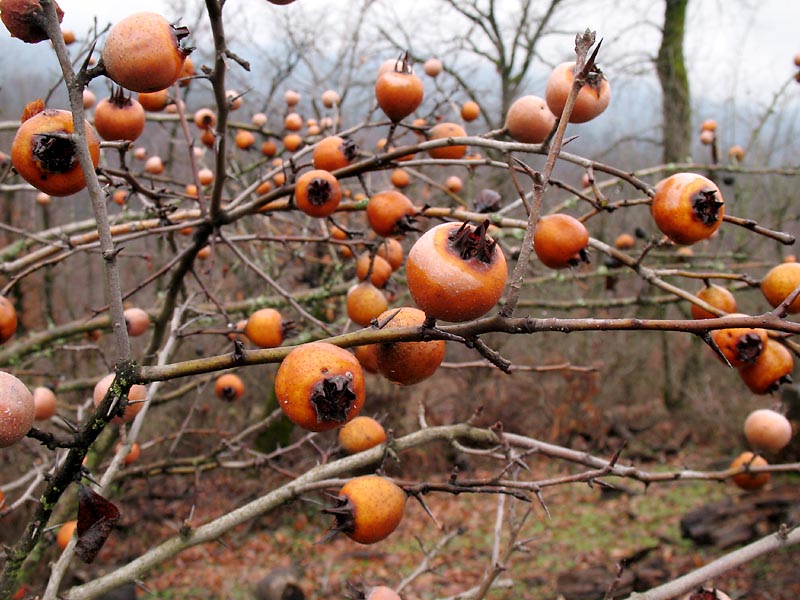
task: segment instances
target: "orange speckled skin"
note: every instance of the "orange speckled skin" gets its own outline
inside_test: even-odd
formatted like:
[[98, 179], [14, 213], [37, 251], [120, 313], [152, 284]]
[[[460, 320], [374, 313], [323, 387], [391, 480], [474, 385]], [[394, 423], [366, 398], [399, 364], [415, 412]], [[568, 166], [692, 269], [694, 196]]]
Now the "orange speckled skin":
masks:
[[150, 111], [157, 112], [163, 110], [167, 105], [169, 101], [169, 89], [165, 89], [154, 92], [146, 93], [140, 93], [136, 98], [146, 111]]
[[4, 296], [0, 296], [0, 344], [5, 342], [11, 338], [15, 334], [18, 324], [18, 318], [13, 303]]
[[376, 193], [371, 196], [366, 208], [366, 213], [370, 226], [377, 234], [385, 237], [398, 233], [396, 229], [398, 221], [407, 216], [413, 216], [418, 212], [409, 198], [395, 190], [385, 190]]
[[[463, 127], [455, 123], [448, 122], [444, 122], [436, 125], [431, 128], [428, 135], [428, 140], [434, 140], [453, 137], [466, 137], [466, 132]], [[466, 154], [467, 146], [461, 145], [452, 145], [428, 150], [428, 154], [433, 158], [442, 159], [460, 159]]]
[[341, 488], [338, 496], [348, 498], [353, 505], [354, 517], [354, 525], [351, 531], [345, 531], [346, 535], [355, 541], [364, 544], [373, 544], [386, 538], [396, 529], [402, 519], [406, 500], [406, 494], [401, 488], [386, 478], [374, 475], [353, 478]]
[[385, 259], [379, 256], [371, 257], [370, 252], [364, 252], [357, 257], [356, 262], [356, 276], [361, 281], [365, 281], [372, 262], [372, 270], [369, 277], [369, 281], [375, 286], [379, 288], [383, 288], [389, 280], [393, 271], [389, 262]]
[[[577, 96], [574, 107], [569, 119], [570, 123], [582, 123], [593, 119], [598, 116], [608, 107], [611, 97], [610, 83], [602, 76], [595, 84], [588, 83], [583, 86]], [[548, 79], [545, 92], [546, 101], [550, 109], [556, 116], [560, 116], [564, 109], [573, 82], [575, 61], [562, 63], [556, 66]]]
[[338, 433], [338, 441], [340, 445], [348, 454], [353, 454], [367, 450], [385, 442], [387, 438], [385, 430], [381, 424], [373, 418], [366, 416], [358, 416], [340, 429]]
[[[717, 186], [709, 179], [693, 173], [678, 173], [663, 180], [657, 185], [651, 206], [651, 212], [656, 224], [660, 230], [677, 244], [690, 245], [707, 238], [719, 228], [724, 216], [724, 200]], [[700, 219], [693, 207], [693, 199], [702, 192], [714, 192], [715, 197], [723, 203], [719, 208], [713, 222], [705, 223]]]
[[[737, 309], [737, 303], [732, 293], [727, 289], [717, 285], [712, 284], [702, 289], [696, 293], [696, 296], [711, 305], [727, 313], [734, 313]], [[691, 306], [691, 314], [694, 319], [709, 319], [718, 316], [693, 304]]]
[[518, 99], [510, 106], [506, 118], [506, 126], [511, 137], [515, 140], [522, 143], [542, 143], [555, 125], [556, 118], [543, 98], [532, 95], [527, 95]]
[[588, 232], [583, 224], [572, 216], [560, 213], [542, 216], [539, 220], [534, 233], [534, 249], [541, 262], [550, 268], [561, 269], [570, 267], [572, 262], [580, 262], [580, 251], [587, 247], [589, 240]]
[[346, 304], [348, 317], [357, 324], [363, 327], [369, 326], [372, 320], [388, 309], [388, 302], [385, 294], [370, 282], [364, 281], [359, 284], [354, 285], [348, 290], [346, 298]]
[[243, 382], [238, 375], [231, 373], [226, 373], [219, 376], [215, 383], [215, 394], [218, 398], [230, 401], [234, 401], [238, 399], [243, 395], [245, 387]]
[[61, 550], [65, 549], [72, 537], [77, 526], [77, 520], [71, 520], [63, 523], [63, 525], [58, 529], [57, 536], [57, 545]]
[[[339, 347], [326, 342], [312, 342], [297, 347], [288, 354], [279, 367], [274, 383], [276, 396], [280, 407], [290, 420], [301, 427], [310, 431], [326, 431], [340, 426], [356, 417], [363, 406], [365, 398], [365, 384], [362, 367], [353, 354]], [[324, 381], [337, 376], [348, 378], [350, 387], [355, 397], [350, 401], [350, 405], [341, 407], [344, 414], [344, 419], [326, 418], [318, 414], [312, 399], [316, 387]]]
[[355, 355], [364, 370], [374, 374], [378, 373], [377, 360], [377, 356], [378, 346], [375, 344], [367, 344], [369, 345], [358, 346], [353, 349]]
[[95, 127], [99, 135], [106, 140], [125, 140], [132, 141], [137, 139], [144, 130], [146, 123], [146, 117], [144, 107], [136, 100], [119, 103], [108, 98], [104, 98], [100, 101], [95, 109], [94, 118]]
[[771, 392], [773, 388], [783, 377], [792, 373], [794, 362], [791, 352], [779, 342], [768, 339], [762, 351], [754, 364], [739, 369], [739, 374], [747, 386], [753, 393], [763, 395]]
[[[769, 482], [770, 476], [769, 472], [755, 474], [746, 472], [733, 476], [732, 480], [735, 484], [742, 489], [750, 491], [758, 489], [764, 486]], [[731, 463], [730, 468], [736, 468], [747, 464], [754, 467], [766, 466], [768, 463], [763, 457], [759, 456], [754, 457], [752, 452], [747, 451], [742, 453]]]
[[270, 308], [260, 309], [251, 314], [244, 329], [244, 333], [252, 343], [261, 348], [272, 348], [280, 346], [283, 342], [284, 338], [282, 316], [277, 310]]
[[398, 240], [391, 238], [385, 238], [380, 244], [377, 251], [377, 255], [388, 261], [394, 272], [402, 266], [405, 257], [402, 245]]
[[[761, 350], [762, 352], [767, 343], [768, 338], [766, 330], [758, 328], [731, 328], [727, 329], [711, 330], [711, 337], [734, 368], [740, 368], [754, 364], [758, 354], [749, 357], [741, 352], [739, 345], [747, 335], [750, 339], [748, 345], [751, 353], [757, 351], [756, 344], [760, 343]], [[730, 316], [747, 316], [742, 314], [734, 313]], [[757, 335], [758, 341], [755, 340]]]
[[22, 381], [8, 373], [0, 371], [0, 448], [8, 447], [22, 439], [33, 426], [35, 411], [35, 404], [31, 393]]
[[484, 262], [476, 257], [463, 259], [448, 238], [463, 226], [458, 222], [441, 224], [427, 231], [411, 248], [406, 263], [406, 273], [408, 288], [417, 305], [428, 315], [445, 321], [458, 322], [470, 321], [484, 315], [496, 305], [503, 292], [508, 274], [505, 257], [498, 246], [493, 247], [490, 262]]
[[[378, 371], [390, 381], [399, 385], [413, 385], [433, 375], [441, 363], [445, 355], [446, 347], [445, 340], [434, 340], [426, 342], [401, 342], [378, 344], [377, 361]], [[420, 326], [425, 322], [425, 313], [417, 308], [409, 307], [403, 307], [399, 309], [390, 309], [378, 316], [378, 321], [382, 323], [391, 316], [396, 315], [385, 325], [384, 329]]]
[[[782, 263], [772, 268], [764, 277], [761, 284], [761, 289], [763, 294], [772, 307], [776, 307], [782, 303], [787, 297], [800, 283], [800, 263], [792, 262]], [[794, 314], [800, 312], [800, 296], [788, 306], [788, 312]]]
[[129, 90], [148, 93], [163, 90], [171, 85], [180, 77], [186, 54], [179, 46], [175, 31], [165, 18], [155, 13], [143, 12], [130, 15], [114, 25], [109, 32], [101, 54], [109, 78]]
[[424, 93], [424, 86], [420, 78], [413, 74], [391, 70], [380, 75], [376, 81], [375, 88], [376, 99], [379, 106], [389, 119], [396, 123], [413, 113], [422, 102]]
[[347, 154], [347, 146], [345, 141], [340, 136], [328, 136], [317, 143], [314, 149], [312, 159], [314, 168], [329, 171], [334, 171], [350, 164], [350, 160]]
[[[45, 12], [38, 0], [0, 0], [0, 17], [11, 35], [27, 43], [38, 43], [48, 39], [46, 31], [39, 25], [37, 17], [42, 17]], [[62, 22], [64, 13], [59, 5], [55, 3], [58, 22]]]
[[[50, 155], [69, 165], [67, 169], [50, 170], [34, 153], [38, 140], [42, 134], [70, 134], [74, 132], [72, 115], [69, 111], [57, 109], [46, 109], [23, 122], [19, 128], [12, 144], [11, 156], [14, 167], [23, 178], [36, 188], [52, 196], [67, 196], [78, 192], [86, 187], [85, 179], [73, 147], [69, 147], [66, 142], [58, 145], [55, 150], [43, 151], [49, 161]], [[89, 122], [85, 121], [86, 134], [91, 158], [94, 166], [98, 166], [100, 155], [100, 139]], [[55, 157], [54, 152], [61, 152], [61, 156]]]

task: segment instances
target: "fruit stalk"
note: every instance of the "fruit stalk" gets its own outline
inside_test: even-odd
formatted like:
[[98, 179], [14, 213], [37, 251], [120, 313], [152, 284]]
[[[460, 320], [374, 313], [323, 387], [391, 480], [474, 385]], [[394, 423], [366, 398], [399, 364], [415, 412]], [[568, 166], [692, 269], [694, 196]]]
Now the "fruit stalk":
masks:
[[518, 162], [531, 177], [533, 182], [533, 203], [530, 209], [529, 218], [519, 257], [513, 273], [504, 305], [499, 312], [502, 317], [511, 317], [517, 304], [533, 246], [533, 236], [541, 209], [544, 191], [560, 153], [566, 128], [578, 94], [585, 82], [585, 76], [591, 68], [600, 45], [596, 47], [592, 55], [587, 59], [589, 51], [595, 40], [595, 34], [587, 29], [585, 33], [576, 35], [576, 56], [575, 77], [563, 111], [551, 141], [545, 166], [541, 173], [534, 173], [526, 164]]

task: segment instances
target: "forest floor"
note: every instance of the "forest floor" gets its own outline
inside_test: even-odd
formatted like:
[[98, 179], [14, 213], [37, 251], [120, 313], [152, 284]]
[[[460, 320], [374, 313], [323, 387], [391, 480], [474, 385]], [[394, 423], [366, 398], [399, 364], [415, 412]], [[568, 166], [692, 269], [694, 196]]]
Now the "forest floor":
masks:
[[[396, 589], [403, 580], [402, 597], [408, 599], [454, 598], [479, 584], [490, 565], [495, 538], [494, 530], [498, 509], [498, 496], [463, 494], [456, 496], [439, 493], [424, 498], [441, 529], [414, 499], [409, 500], [403, 521], [397, 531], [384, 541], [371, 546], [358, 545], [342, 535], [322, 543], [332, 518], [319, 512], [326, 500], [322, 495], [304, 499], [248, 523], [216, 543], [193, 547], [145, 577], [141, 583], [153, 594], [140, 593], [140, 597], [251, 600], [256, 582], [277, 567], [294, 565], [297, 569], [307, 599], [347, 598], [352, 585], [387, 585]], [[525, 545], [502, 560], [505, 569], [497, 578], [502, 584], [487, 596], [491, 599], [558, 600], [560, 575], [574, 581], [577, 572], [592, 569], [601, 590], [614, 582], [616, 565], [628, 558], [645, 565], [655, 585], [703, 565], [724, 552], [716, 548], [699, 546], [682, 538], [679, 523], [683, 514], [714, 500], [741, 493], [732, 483], [693, 482], [652, 485], [647, 489], [634, 482], [624, 482], [626, 493], [606, 493], [598, 485], [573, 484], [547, 489], [543, 495], [550, 515], [539, 505], [505, 499], [502, 512], [517, 521], [529, 507], [530, 511], [516, 539]], [[728, 573], [712, 583], [735, 599], [784, 600], [800, 598], [800, 549], [794, 548], [765, 557]], [[175, 490], [159, 489], [162, 500], [153, 505], [152, 490], [126, 490], [127, 498], [151, 494], [141, 514], [128, 511], [127, 523], [137, 525], [112, 536], [99, 559], [114, 563], [136, 555], [156, 540], [175, 533], [185, 515], [186, 503]], [[203, 523], [258, 495], [264, 481], [218, 473], [203, 477], [200, 493], [194, 493], [193, 523]], [[499, 556], [505, 557], [510, 539], [507, 526], [500, 537]], [[797, 477], [774, 478], [773, 484], [790, 482], [800, 486]]]

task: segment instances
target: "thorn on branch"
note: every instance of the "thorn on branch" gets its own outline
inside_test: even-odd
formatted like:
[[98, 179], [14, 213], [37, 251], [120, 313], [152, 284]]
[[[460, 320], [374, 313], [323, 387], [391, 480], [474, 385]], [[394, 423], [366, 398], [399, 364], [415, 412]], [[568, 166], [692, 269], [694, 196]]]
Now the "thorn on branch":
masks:
[[102, 255], [103, 259], [108, 262], [114, 261], [116, 258], [124, 249], [123, 247], [119, 247], [112, 250], [103, 252]]
[[467, 419], [466, 424], [473, 426], [477, 420], [483, 413], [485, 409], [483, 405], [479, 405], [474, 411], [472, 415]]
[[709, 331], [705, 331], [698, 334], [705, 344], [706, 343], [723, 362], [725, 364], [732, 369], [733, 367], [727, 358], [713, 339]]
[[420, 492], [415, 491], [407, 492], [408, 494], [417, 500], [424, 510], [434, 523], [437, 528], [441, 531], [443, 531], [444, 527], [435, 516], [425, 501]]
[[490, 347], [478, 337], [467, 339], [467, 347], [473, 347], [488, 361], [506, 374], [511, 374], [512, 362], [504, 358], [496, 351]]
[[233, 340], [234, 349], [232, 354], [232, 358], [234, 363], [238, 363], [242, 362], [245, 356], [245, 352], [244, 345], [242, 341], [238, 339]]
[[623, 450], [627, 445], [628, 441], [624, 438], [613, 455], [609, 462], [609, 468], [614, 467], [618, 461]]
[[245, 70], [249, 72], [251, 69], [250, 62], [228, 49], [225, 50], [225, 55], [232, 60], [241, 66]]
[[53, 433], [40, 430], [33, 426], [26, 435], [31, 438], [40, 441], [40, 443], [50, 450], [54, 450], [58, 448], [73, 448], [77, 446], [74, 440], [68, 440], [56, 437]]
[[[593, 69], [594, 71], [596, 58], [603, 41], [603, 37], [601, 39], [587, 60], [585, 65], [581, 73], [581, 78], [586, 78]], [[592, 39], [594, 40], [595, 35], [592, 31]]]
[[451, 473], [448, 481], [451, 485], [455, 485], [456, 484], [459, 472], [459, 468], [458, 465], [454, 465], [453, 470], [452, 468]]
[[785, 318], [789, 312], [789, 308], [800, 295], [800, 285], [798, 285], [778, 306], [773, 309], [770, 314], [775, 317], [781, 319]]

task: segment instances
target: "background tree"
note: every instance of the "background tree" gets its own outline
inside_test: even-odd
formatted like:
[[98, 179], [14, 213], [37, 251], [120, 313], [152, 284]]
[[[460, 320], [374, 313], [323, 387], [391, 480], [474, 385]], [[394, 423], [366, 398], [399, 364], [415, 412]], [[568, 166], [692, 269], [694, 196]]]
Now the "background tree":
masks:
[[[471, 99], [483, 106], [485, 97], [481, 91], [484, 72], [477, 66], [487, 64], [497, 79], [498, 104], [481, 112], [491, 130], [503, 127], [503, 118], [512, 102], [520, 95], [538, 55], [538, 49], [545, 38], [554, 35], [552, 23], [560, 8], [565, 4], [564, 0], [551, 0], [545, 3], [539, 3], [532, 0], [522, 0], [509, 10], [509, 4], [492, 0], [441, 0], [434, 12], [441, 8], [444, 12], [444, 19], [448, 20], [450, 15], [465, 23], [465, 27], [455, 26], [451, 28], [455, 35], [437, 40], [438, 51], [423, 55], [415, 42], [415, 32], [404, 24], [402, 19], [395, 20], [400, 30], [396, 32], [382, 24], [378, 26], [380, 33], [397, 48], [413, 48], [415, 59], [420, 62], [437, 53], [448, 57], [448, 71]], [[461, 63], [458, 68], [449, 67], [454, 63]]]
[[656, 61], [657, 71], [662, 93], [663, 127], [663, 162], [668, 163], [685, 161], [691, 154], [691, 102], [688, 77], [684, 57], [684, 38], [688, 0], [666, 0], [661, 42]]

